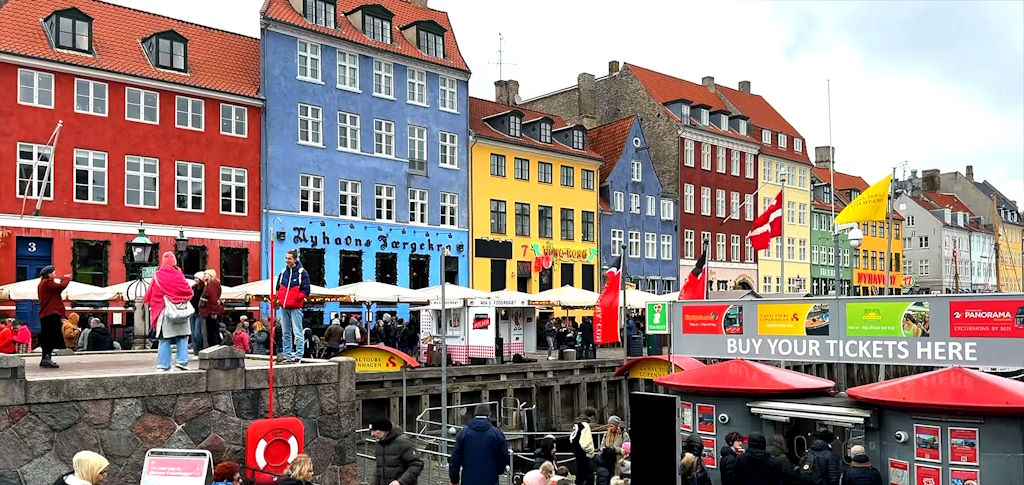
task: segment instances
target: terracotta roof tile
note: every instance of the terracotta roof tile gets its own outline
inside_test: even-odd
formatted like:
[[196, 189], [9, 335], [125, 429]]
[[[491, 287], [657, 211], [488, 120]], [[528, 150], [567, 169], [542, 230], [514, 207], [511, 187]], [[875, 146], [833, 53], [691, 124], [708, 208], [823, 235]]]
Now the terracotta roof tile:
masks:
[[590, 149], [591, 142], [585, 138], [585, 150], [577, 150], [561, 143], [553, 136], [551, 143], [542, 143], [527, 136], [513, 137], [494, 129], [484, 120], [495, 115], [513, 110], [517, 110], [523, 113], [525, 119], [534, 119], [542, 117], [547, 117], [553, 120], [552, 130], [555, 131], [572, 126], [559, 116], [528, 109], [520, 106], [511, 106], [479, 98], [469, 97], [469, 118], [470, 128], [474, 136], [528, 147], [598, 160], [602, 160], [601, 155]]
[[926, 198], [931, 201], [934, 209], [948, 208], [955, 212], [963, 212], [973, 217], [975, 215], [955, 194], [926, 191], [922, 191], [922, 195]]
[[[331, 29], [314, 24], [308, 21], [285, 0], [266, 0], [261, 11], [263, 18], [273, 20], [325, 35], [427, 62], [467, 72], [471, 71], [460, 53], [447, 13], [425, 7], [420, 7], [403, 0], [338, 0], [337, 10], [336, 29]], [[380, 5], [395, 15], [392, 21], [391, 44], [386, 44], [372, 40], [362, 33], [361, 29], [351, 23], [345, 13], [366, 5]], [[444, 47], [446, 58], [442, 59], [424, 54], [402, 34], [399, 28], [424, 20], [434, 21], [447, 31], [444, 37]]]
[[869, 184], [861, 177], [847, 174], [837, 171], [833, 173], [835, 177], [830, 177], [830, 171], [822, 167], [817, 167], [812, 170], [815, 176], [827, 183], [832, 179], [836, 190], [844, 190], [855, 189], [862, 192], [868, 188]]
[[[177, 84], [250, 97], [258, 97], [260, 81], [260, 40], [134, 9], [94, 0], [10, 0], [0, 4], [0, 52]], [[55, 11], [75, 7], [93, 19], [93, 55], [53, 49], [41, 21]], [[188, 39], [188, 74], [154, 68], [142, 49], [141, 41], [153, 34], [172, 29]]]
[[[716, 85], [718, 93], [750, 120], [750, 123], [756, 127], [755, 138], [760, 141], [761, 129], [767, 129], [773, 132], [772, 145], [762, 145], [761, 151], [765, 154], [810, 164], [807, 142], [802, 135], [776, 111], [772, 105], [759, 95], [749, 94], [720, 85]], [[782, 149], [777, 146], [777, 138], [774, 134], [780, 132], [787, 135], [791, 138], [799, 138], [804, 140], [804, 146], [800, 153], [794, 152], [792, 139], [788, 144], [788, 148]]]
[[600, 167], [601, 181], [607, 180], [620, 159], [636, 116], [632, 115], [588, 130], [591, 149], [603, 157], [605, 162]]

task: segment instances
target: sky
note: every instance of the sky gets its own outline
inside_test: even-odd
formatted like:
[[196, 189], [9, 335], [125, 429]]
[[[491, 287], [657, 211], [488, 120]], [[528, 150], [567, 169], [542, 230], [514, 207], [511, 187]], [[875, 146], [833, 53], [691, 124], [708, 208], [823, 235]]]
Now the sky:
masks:
[[[898, 179], [913, 169], [964, 172], [967, 165], [973, 165], [976, 180], [987, 179], [1020, 205], [1024, 205], [1024, 2], [782, 2], [631, 0], [627, 2], [607, 0], [429, 0], [430, 7], [448, 12], [462, 54], [472, 70], [469, 94], [492, 100], [498, 73], [499, 32], [503, 36], [502, 77], [519, 80], [521, 97], [527, 99], [575, 84], [578, 73], [606, 74], [609, 60], [635, 64], [697, 83], [705, 76], [713, 76], [718, 84], [735, 88], [740, 80], [751, 80], [753, 92], [764, 96], [805, 138], [807, 147], [828, 145], [830, 137], [836, 149], [836, 170], [861, 176], [871, 184], [895, 169]], [[112, 0], [117, 3], [253, 36], [259, 36], [259, 0]], [[831, 94], [831, 131], [829, 120], [829, 90]]]

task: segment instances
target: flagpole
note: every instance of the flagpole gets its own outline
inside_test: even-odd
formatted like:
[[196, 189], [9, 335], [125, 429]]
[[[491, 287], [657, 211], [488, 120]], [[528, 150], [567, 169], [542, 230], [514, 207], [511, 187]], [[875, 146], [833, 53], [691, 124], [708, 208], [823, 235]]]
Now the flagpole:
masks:
[[780, 272], [780, 289], [783, 296], [787, 293], [785, 274], [785, 262], [787, 247], [787, 241], [785, 235], [785, 230], [788, 212], [786, 207], [785, 194], [784, 196], [785, 184], [788, 177], [784, 167], [781, 172], [780, 203], [780, 209], [782, 212], [781, 237]]
[[893, 189], [894, 185], [892, 181], [895, 177], [895, 166], [892, 170], [892, 175], [890, 179], [887, 201], [887, 224], [886, 237], [887, 241], [886, 258], [885, 289], [884, 295], [890, 295], [890, 272], [892, 264], [891, 257], [893, 229], [893, 218], [892, 214], [893, 210]]
[[[626, 299], [625, 270], [626, 253], [626, 247], [624, 244], [621, 252], [622, 256], [620, 259], [620, 274], [619, 283], [621, 294], [619, 326], [620, 324], [624, 330], [626, 327], [626, 316], [627, 312]], [[628, 357], [628, 335], [624, 346], [626, 349], [626, 354]], [[595, 348], [595, 359], [596, 357], [596, 346]], [[617, 328], [615, 332], [619, 332]]]

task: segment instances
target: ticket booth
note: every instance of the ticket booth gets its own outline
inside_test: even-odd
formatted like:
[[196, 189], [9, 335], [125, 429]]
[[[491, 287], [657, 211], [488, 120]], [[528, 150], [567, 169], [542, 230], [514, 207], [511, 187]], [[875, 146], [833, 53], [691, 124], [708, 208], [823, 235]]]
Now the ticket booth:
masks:
[[[458, 364], [510, 362], [514, 355], [536, 352], [536, 308], [523, 301], [491, 299], [466, 299], [447, 301], [445, 307], [447, 323], [447, 349], [452, 363]], [[432, 302], [429, 306], [421, 308], [421, 339], [428, 340], [443, 334], [440, 302]]]

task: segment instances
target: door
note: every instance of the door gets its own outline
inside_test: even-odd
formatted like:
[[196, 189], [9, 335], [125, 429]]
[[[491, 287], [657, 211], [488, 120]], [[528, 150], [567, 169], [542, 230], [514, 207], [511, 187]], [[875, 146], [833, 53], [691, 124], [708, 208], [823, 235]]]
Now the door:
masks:
[[[24, 281], [36, 278], [43, 267], [52, 264], [52, 249], [53, 241], [49, 238], [18, 237], [16, 243], [16, 281]], [[16, 302], [16, 318], [26, 323], [34, 334], [38, 334], [40, 329], [38, 316], [39, 310], [38, 300]]]

